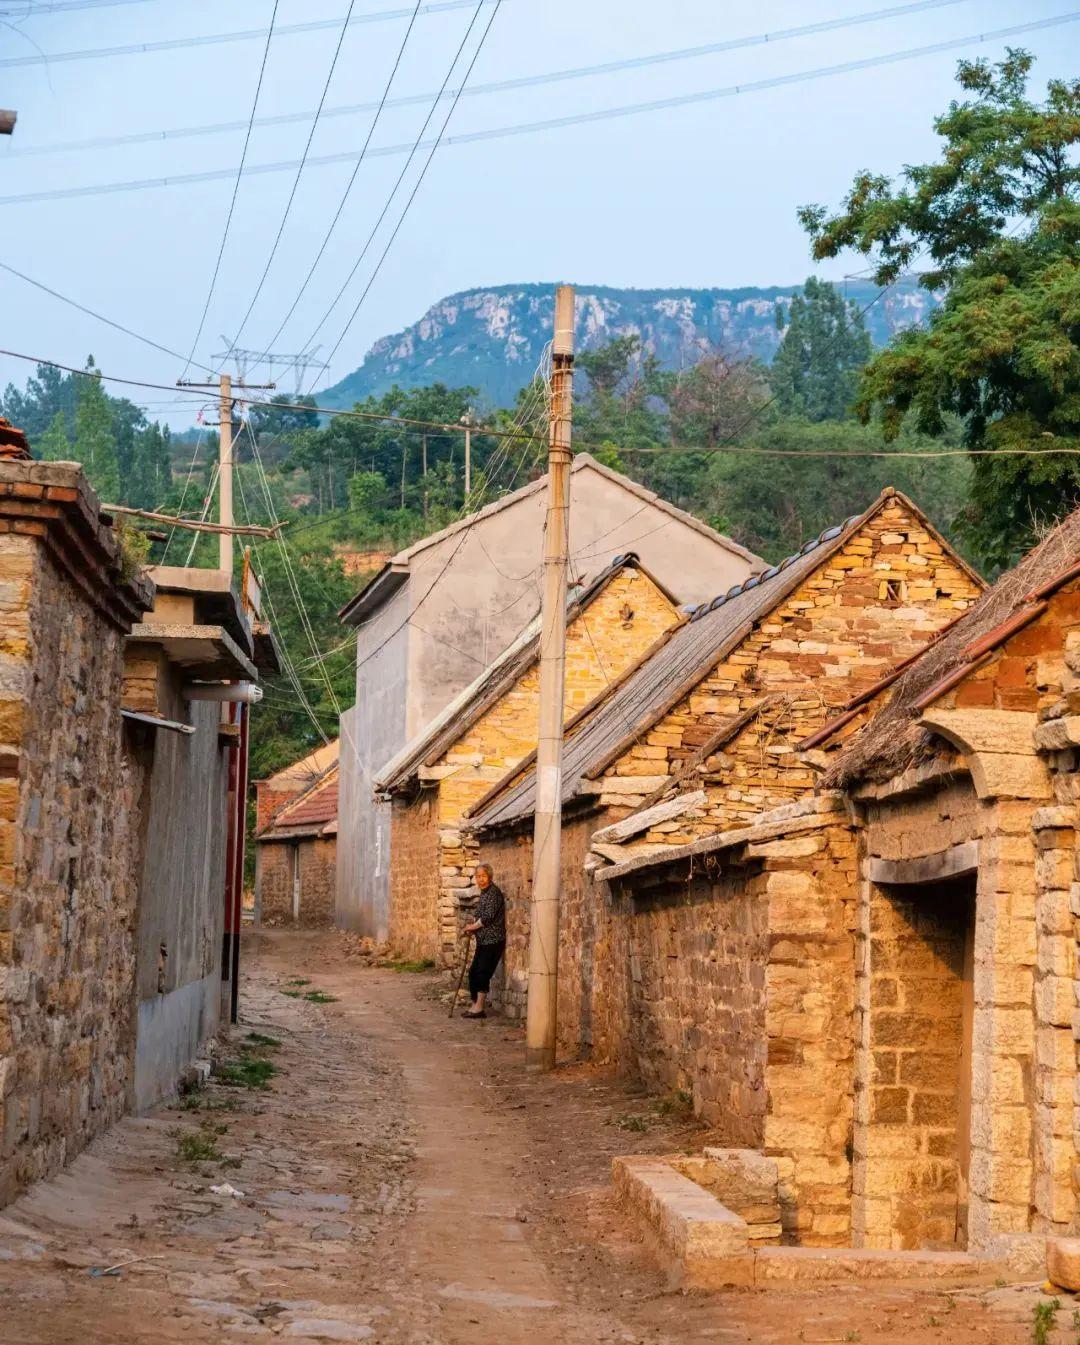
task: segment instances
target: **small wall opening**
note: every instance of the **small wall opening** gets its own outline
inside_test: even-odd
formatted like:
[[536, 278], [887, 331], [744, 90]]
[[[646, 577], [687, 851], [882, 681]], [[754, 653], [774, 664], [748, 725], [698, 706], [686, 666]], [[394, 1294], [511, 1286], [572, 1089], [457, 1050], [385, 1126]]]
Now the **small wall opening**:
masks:
[[975, 874], [932, 882], [882, 885], [872, 888], [870, 920], [869, 1092], [865, 1141], [868, 1244], [903, 1249], [962, 1249], [967, 1247], [968, 1179], [970, 1140]]

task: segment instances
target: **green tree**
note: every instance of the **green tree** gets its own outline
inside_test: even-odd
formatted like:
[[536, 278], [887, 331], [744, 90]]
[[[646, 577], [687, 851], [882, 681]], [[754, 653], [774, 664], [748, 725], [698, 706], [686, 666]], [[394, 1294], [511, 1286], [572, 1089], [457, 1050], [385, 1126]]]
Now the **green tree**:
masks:
[[810, 421], [839, 420], [849, 415], [857, 393], [859, 373], [872, 354], [871, 341], [859, 311], [847, 303], [834, 285], [809, 276], [801, 293], [794, 294], [787, 314], [778, 304], [776, 315], [777, 326], [784, 334], [770, 369], [769, 379], [778, 409], [785, 415], [802, 417]]
[[92, 376], [81, 378], [76, 395], [74, 457], [84, 465], [91, 482], [103, 500], [119, 503], [120, 481], [112, 414], [108, 399], [102, 388], [100, 377], [94, 373], [94, 363], [91, 356], [86, 367]]
[[63, 412], [58, 410], [44, 433], [38, 436], [34, 449], [41, 459], [51, 461], [70, 461], [73, 453], [68, 435], [66, 418]]
[[[716, 527], [775, 563], [824, 530], [866, 509], [885, 486], [895, 486], [926, 508], [935, 523], [948, 533], [966, 503], [972, 469], [966, 455], [920, 459], [892, 455], [879, 425], [864, 426], [854, 421], [814, 422], [788, 418], [757, 426], [743, 437], [742, 451], [720, 452], [710, 458], [700, 494], [698, 512]], [[958, 443], [959, 429], [954, 423], [947, 441], [928, 438], [905, 426], [894, 448], [907, 452], [930, 452]], [[777, 455], [749, 452], [755, 449], [774, 450]], [[868, 457], [868, 453], [887, 453], [887, 457]], [[823, 457], [820, 453], [852, 455]]]
[[906, 168], [899, 187], [883, 176], [861, 173], [835, 216], [816, 205], [799, 212], [819, 260], [853, 248], [874, 261], [878, 283], [890, 284], [928, 253], [933, 263], [921, 281], [926, 288], [949, 290], [926, 328], [903, 333], [869, 363], [862, 377], [856, 410], [864, 421], [880, 410], [886, 435], [894, 438], [909, 415], [920, 430], [936, 436], [952, 414], [960, 418], [967, 447], [987, 455], [974, 458], [971, 504], [961, 521], [967, 537], [987, 566], [1006, 565], [1030, 545], [1040, 527], [1080, 504], [1080, 467], [1073, 453], [1037, 456], [1015, 454], [1016, 449], [1080, 449], [1080, 217], [1076, 147], [1080, 140], [1080, 81], [1050, 81], [1044, 103], [1026, 96], [1032, 57], [1012, 49], [1001, 63], [960, 62], [957, 80], [968, 95], [934, 122], [943, 145], [939, 161]]

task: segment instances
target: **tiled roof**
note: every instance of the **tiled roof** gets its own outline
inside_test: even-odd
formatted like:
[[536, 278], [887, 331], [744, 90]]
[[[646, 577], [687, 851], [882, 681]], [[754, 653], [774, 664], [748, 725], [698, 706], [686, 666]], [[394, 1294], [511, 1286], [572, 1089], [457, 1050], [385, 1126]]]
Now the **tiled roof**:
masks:
[[[421, 733], [380, 770], [375, 783], [377, 792], [391, 792], [404, 786], [424, 764], [431, 765], [503, 696], [537, 660], [539, 653], [540, 619], [538, 614], [510, 646], [432, 720]], [[568, 595], [567, 624], [589, 607], [616, 576], [626, 569], [637, 569], [647, 576], [666, 595], [674, 607], [676, 600], [641, 564], [633, 552], [617, 557], [585, 585]]]
[[271, 791], [284, 791], [291, 788], [298, 790], [306, 787], [321, 777], [326, 770], [339, 759], [340, 741], [336, 739], [328, 743], [322, 745], [306, 756], [283, 768], [260, 783], [266, 785]]
[[1045, 610], [1046, 600], [1057, 589], [1080, 576], [1080, 509], [1066, 518], [1012, 570], [1005, 572], [969, 611], [948, 628], [897, 677], [891, 697], [872, 720], [843, 747], [823, 781], [828, 787], [841, 787], [861, 777], [896, 773], [914, 762], [931, 743], [931, 737], [917, 722], [923, 710], [936, 698], [964, 679], [986, 656]]
[[[587, 794], [584, 783], [591, 776], [598, 775], [679, 701], [768, 614], [897, 493], [887, 489], [868, 510], [822, 532], [787, 559], [695, 608], [687, 622], [673, 629], [660, 644], [571, 728], [563, 750], [563, 805]], [[478, 829], [512, 823], [531, 815], [535, 806], [535, 770], [517, 768], [474, 808], [472, 825]], [[901, 495], [904, 505], [922, 519], [917, 507]]]
[[335, 762], [300, 796], [283, 807], [257, 837], [259, 841], [283, 840], [322, 834], [331, 826], [335, 835], [338, 810], [338, 792], [339, 768]]

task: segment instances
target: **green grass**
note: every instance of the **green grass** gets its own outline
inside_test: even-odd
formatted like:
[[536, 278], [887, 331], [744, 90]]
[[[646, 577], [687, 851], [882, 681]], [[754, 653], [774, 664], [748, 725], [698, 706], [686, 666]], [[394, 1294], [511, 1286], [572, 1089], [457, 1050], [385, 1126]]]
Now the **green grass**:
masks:
[[310, 979], [294, 977], [295, 978], [289, 978], [286, 982], [287, 985], [297, 987], [303, 987], [311, 984]]
[[178, 1106], [180, 1110], [190, 1112], [202, 1112], [231, 1111], [236, 1110], [238, 1104], [233, 1097], [209, 1097], [202, 1093], [193, 1093], [184, 1097]]
[[245, 1039], [247, 1046], [253, 1049], [262, 1048], [270, 1050], [277, 1050], [281, 1045], [280, 1040], [256, 1031], [253, 1031], [248, 1033]]
[[418, 960], [409, 960], [405, 959], [392, 961], [386, 964], [389, 968], [397, 972], [408, 973], [423, 973], [434, 969], [436, 965], [435, 960], [426, 958]]
[[639, 1133], [647, 1132], [650, 1127], [650, 1123], [647, 1117], [638, 1114], [622, 1113], [613, 1118], [613, 1124], [618, 1128], [624, 1131]]
[[306, 1001], [319, 1004], [337, 1002], [338, 997], [317, 989], [306, 993], [302, 996]]
[[169, 1132], [176, 1142], [177, 1157], [182, 1161], [190, 1164], [211, 1163], [238, 1166], [237, 1161], [226, 1157], [219, 1147], [218, 1140], [227, 1133], [228, 1127], [224, 1124], [203, 1120], [198, 1131], [183, 1131], [176, 1129]]
[[279, 1072], [277, 1066], [270, 1060], [252, 1055], [246, 1055], [236, 1060], [220, 1064], [215, 1070], [214, 1078], [225, 1086], [264, 1090], [268, 1088], [270, 1079]]
[[1053, 1328], [1056, 1314], [1061, 1305], [1057, 1297], [1047, 1300], [1043, 1300], [1036, 1304], [1033, 1313], [1033, 1339], [1034, 1345], [1047, 1345], [1050, 1332]]
[[673, 1089], [657, 1102], [655, 1109], [659, 1115], [675, 1119], [688, 1120], [694, 1116], [693, 1095], [685, 1089]]
[[300, 999], [302, 996], [302, 992], [298, 990], [285, 989], [280, 992], [286, 996], [295, 999]]

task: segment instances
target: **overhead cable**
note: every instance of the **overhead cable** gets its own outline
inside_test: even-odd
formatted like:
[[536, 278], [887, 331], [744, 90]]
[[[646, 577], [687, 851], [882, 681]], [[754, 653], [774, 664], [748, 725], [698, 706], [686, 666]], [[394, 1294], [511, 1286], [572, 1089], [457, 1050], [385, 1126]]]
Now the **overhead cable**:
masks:
[[279, 0], [274, 0], [270, 24], [267, 34], [242, 151], [235, 179], [221, 240], [199, 322], [181, 376], [185, 377], [194, 357], [194, 353], [202, 335], [219, 274], [234, 214], [251, 138], [253, 124], [261, 92], [278, 10]]
[[[870, 69], [1065, 25], [1080, 19], [1080, 9], [1060, 15], [903, 50], [769, 78], [592, 111], [447, 136], [433, 143], [448, 146], [469, 144], [664, 111]], [[0, 196], [0, 206], [196, 184], [231, 177], [234, 170], [213, 170]], [[368, 149], [367, 158], [392, 156], [429, 147], [411, 141]], [[355, 161], [357, 150], [308, 157], [307, 167], [327, 166]], [[245, 177], [294, 170], [299, 161], [285, 160], [246, 167]]]
[[[412, 148], [345, 280], [304, 344], [305, 349], [311, 349], [316, 337], [337, 306], [367, 254], [403, 182], [415, 155], [423, 144], [423, 137], [437, 109], [443, 90], [447, 87], [483, 7], [478, 3], [445, 75], [442, 88], [433, 100], [424, 121], [413, 142]], [[481, 39], [480, 47], [487, 35], [486, 30]], [[451, 114], [456, 103], [451, 105]]]
[[[233, 347], [238, 345], [247, 323], [265, 285], [290, 215], [331, 83], [336, 69], [356, 0], [349, 0], [344, 20], [341, 23], [337, 41], [324, 84], [319, 103], [312, 120], [302, 156], [298, 163], [295, 177], [269, 254], [253, 295], [233, 338]], [[241, 165], [240, 176], [244, 172]]]
[[[202, 47], [260, 39], [269, 36], [269, 29], [259, 28], [236, 31], [64, 52], [46, 53], [0, 59], [0, 68], [12, 68], [43, 64], [49, 65], [118, 56], [137, 55], [195, 47]], [[281, 27], [274, 35], [283, 37], [335, 29], [341, 24], [338, 19], [308, 21]], [[354, 15], [350, 18], [350, 26], [408, 18], [411, 12], [410, 6]], [[435, 14], [470, 7], [476, 0], [435, 0], [421, 6], [420, 15]], [[499, 0], [480, 0], [485, 4], [496, 4]]]
[[323, 256], [345, 208], [384, 108], [387, 104], [388, 96], [410, 38], [420, 6], [420, 0], [418, 0], [401, 42], [379, 102], [354, 167], [311, 265], [289, 308], [274, 334], [265, 344], [268, 351], [272, 349], [298, 306]]
[[[837, 19], [822, 21], [728, 40], [540, 74], [486, 82], [460, 90], [443, 88], [438, 95], [443, 98], [459, 95], [468, 98], [660, 65], [823, 33], [961, 3], [969, 0], [919, 0], [915, 3], [887, 7]], [[240, 120], [39, 145], [14, 144], [4, 152], [7, 159], [200, 137], [243, 130], [248, 123]], [[428, 92], [323, 108], [322, 120], [429, 103], [434, 94]], [[258, 128], [305, 123], [313, 116], [312, 110], [259, 117], [253, 123]]]

